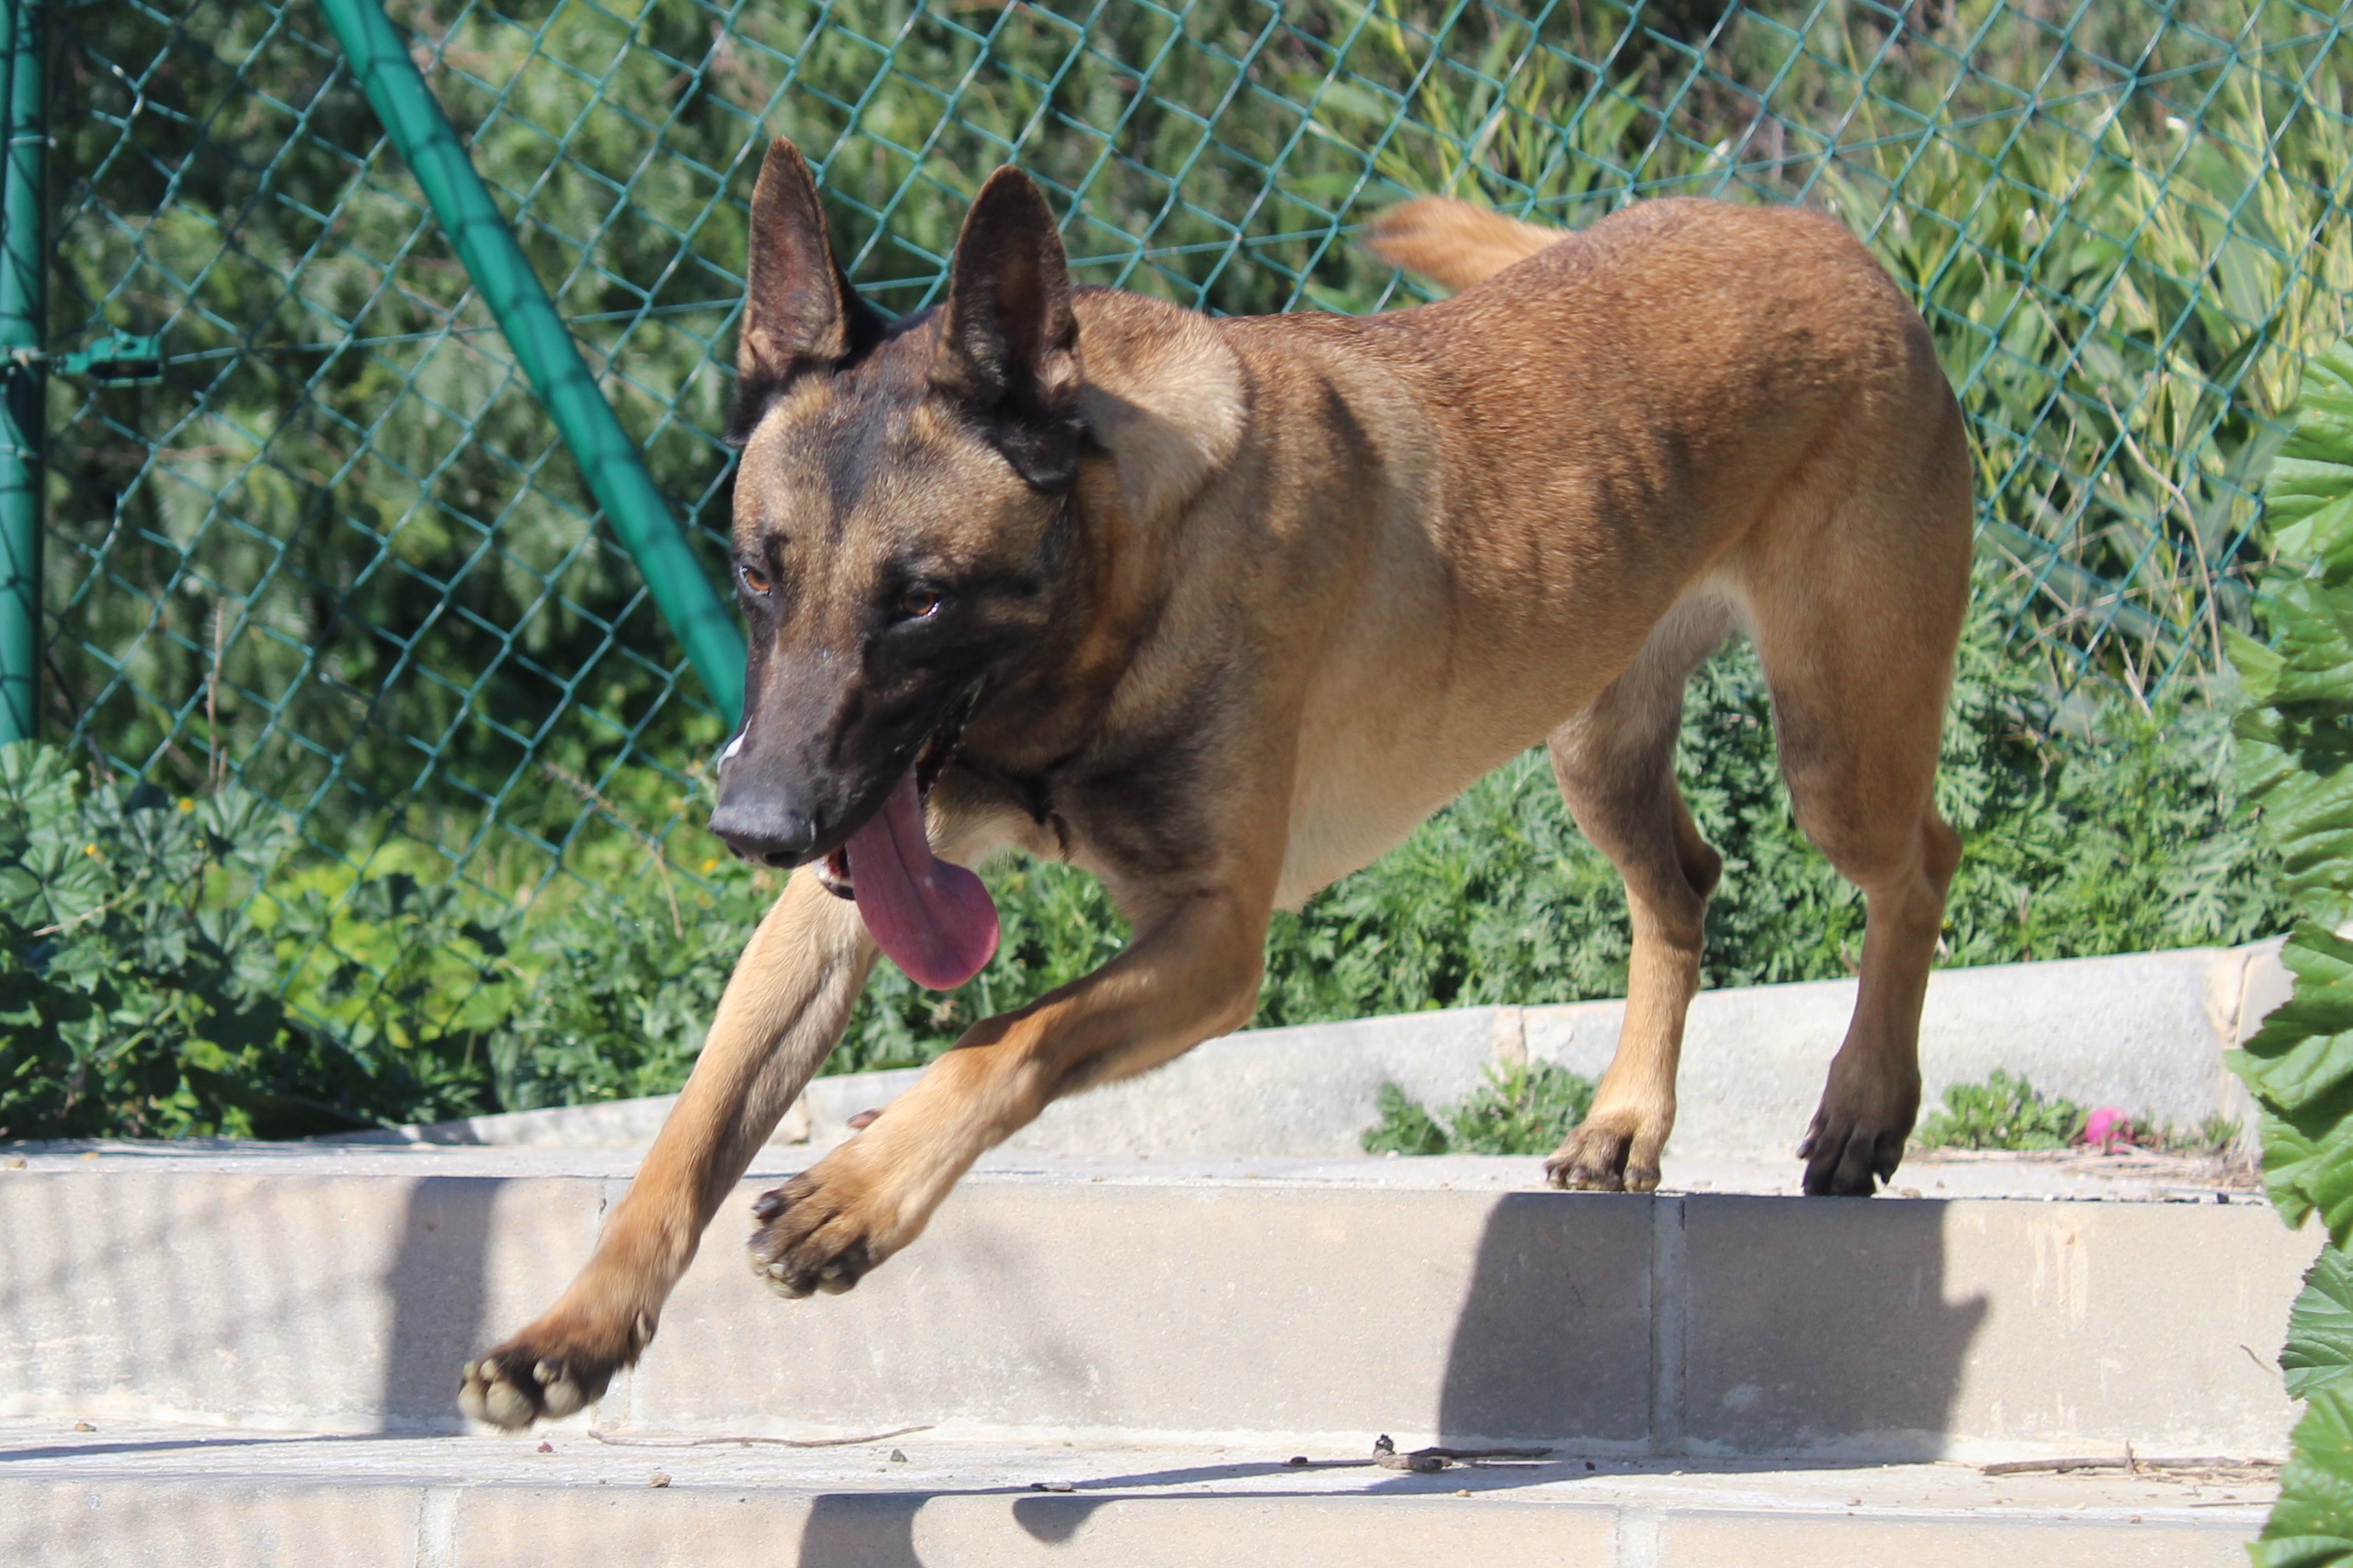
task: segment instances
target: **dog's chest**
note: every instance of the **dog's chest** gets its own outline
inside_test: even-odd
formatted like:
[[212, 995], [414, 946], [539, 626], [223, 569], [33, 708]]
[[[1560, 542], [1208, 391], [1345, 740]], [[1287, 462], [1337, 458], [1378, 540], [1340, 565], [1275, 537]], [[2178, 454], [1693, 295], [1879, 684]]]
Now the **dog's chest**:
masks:
[[1295, 910], [1317, 890], [1374, 861], [1403, 841], [1424, 820], [1494, 764], [1482, 751], [1480, 755], [1441, 735], [1424, 735], [1415, 743], [1389, 744], [1360, 732], [1306, 756], [1293, 793], [1283, 868], [1277, 892], [1277, 907]]

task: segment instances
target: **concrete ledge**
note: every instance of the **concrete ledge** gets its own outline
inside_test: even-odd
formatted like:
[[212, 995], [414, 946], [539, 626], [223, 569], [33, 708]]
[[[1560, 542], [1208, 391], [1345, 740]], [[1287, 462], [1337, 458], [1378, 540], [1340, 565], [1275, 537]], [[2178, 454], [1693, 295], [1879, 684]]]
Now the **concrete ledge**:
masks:
[[[1208, 1042], [1154, 1073], [1057, 1103], [1006, 1146], [1014, 1153], [1341, 1155], [1356, 1153], [1384, 1081], [1438, 1109], [1472, 1093], [1490, 1066], [1539, 1058], [1598, 1079], [1613, 1052], [1625, 1005], [1613, 1000], [1554, 1006], [1470, 1008], [1242, 1033]], [[1980, 1080], [1999, 1068], [2023, 1073], [2042, 1090], [2189, 1128], [2217, 1113], [2251, 1126], [2251, 1101], [2221, 1061], [2288, 992], [2275, 942], [2238, 949], [2207, 949], [1937, 972], [1930, 981], [1921, 1029], [1924, 1106], [1933, 1107], [1950, 1083]], [[1855, 998], [1852, 980], [1704, 992], [1694, 1001], [1687, 1027], [1672, 1154], [1709, 1158], [1788, 1158], [1809, 1122]], [[333, 1141], [558, 1147], [637, 1147], [649, 1142], [673, 1100], [663, 1098], [474, 1119]], [[777, 1131], [776, 1142], [828, 1147], [846, 1134], [846, 1119], [904, 1093], [919, 1068], [818, 1078]]]
[[[760, 1289], [740, 1259], [746, 1205], [783, 1167], [745, 1183], [673, 1300], [644, 1365], [617, 1382], [592, 1419], [646, 1432], [824, 1434], [927, 1422], [947, 1431], [1206, 1440], [1234, 1434], [1540, 1438], [1598, 1453], [1895, 1459], [2139, 1450], [2257, 1456], [2281, 1453], [2292, 1412], [2270, 1362], [2315, 1236], [2290, 1233], [2262, 1205], [1611, 1195], [1375, 1185], [1404, 1162], [1358, 1161], [1367, 1182], [1253, 1180], [976, 1174], [950, 1199], [923, 1241], [844, 1297], [783, 1304]], [[266, 1160], [153, 1150], [87, 1163], [50, 1155], [0, 1178], [0, 1414], [213, 1422], [341, 1432], [452, 1429], [455, 1367], [545, 1304], [586, 1255], [627, 1161], [573, 1176], [533, 1152], [286, 1153]], [[1530, 1162], [1463, 1162], [1530, 1180]]]
[[880, 1447], [813, 1453], [616, 1448], [560, 1436], [543, 1456], [531, 1438], [201, 1444], [193, 1433], [147, 1429], [88, 1435], [0, 1427], [0, 1561], [53, 1565], [358, 1568], [536, 1563], [775, 1563], [818, 1568], [1064, 1564], [1421, 1568], [1430, 1563], [1586, 1564], [1597, 1568], [1814, 1568], [1823, 1562], [1895, 1561], [1927, 1568], [2108, 1564], [2194, 1568], [2242, 1563], [2272, 1488], [2246, 1475], [1987, 1477], [1956, 1466], [1788, 1469], [1555, 1460], [1409, 1475], [1362, 1468], [1289, 1467], [1278, 1447], [1228, 1451], [955, 1445], [906, 1437], [896, 1464]]

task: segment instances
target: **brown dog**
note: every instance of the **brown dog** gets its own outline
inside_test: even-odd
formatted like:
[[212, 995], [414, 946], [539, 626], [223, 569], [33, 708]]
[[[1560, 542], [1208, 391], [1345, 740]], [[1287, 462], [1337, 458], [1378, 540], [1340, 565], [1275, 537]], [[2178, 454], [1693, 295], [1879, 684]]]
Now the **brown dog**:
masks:
[[723, 759], [713, 829], [751, 859], [800, 868], [743, 954], [690, 1083], [587, 1265], [551, 1310], [464, 1372], [463, 1408], [508, 1426], [579, 1408], [643, 1350], [709, 1219], [837, 1038], [880, 947], [926, 984], [957, 984], [988, 958], [996, 915], [965, 865], [1010, 847], [1095, 871], [1134, 929], [1130, 946], [1098, 972], [973, 1029], [874, 1123], [757, 1204], [753, 1264], [785, 1296], [842, 1290], [915, 1238], [960, 1174], [1060, 1095], [1143, 1071], [1250, 1018], [1269, 916], [1377, 858], [1470, 783], [1543, 739], [1575, 820], [1626, 878], [1634, 938], [1624, 1032], [1589, 1115], [1546, 1165], [1564, 1186], [1649, 1190], [1672, 1121], [1680, 1039], [1719, 864], [1680, 799], [1672, 765], [1684, 677], [1736, 626], [1759, 648], [1799, 823], [1868, 900], [1859, 1004], [1803, 1148], [1809, 1193], [1865, 1194], [1894, 1170], [1918, 1104], [1917, 1016], [1959, 843], [1932, 809], [1931, 778], [1971, 558], [1970, 477], [1960, 417], [1921, 321], [1853, 237], [1822, 216], [1693, 201], [1655, 201], [1566, 236], [1441, 199], [1408, 203], [1377, 228], [1380, 253], [1464, 291], [1396, 314], [1212, 320], [1129, 293], [1071, 289], [1053, 219], [1027, 177], [999, 170], [967, 215], [944, 306], [887, 327], [859, 301], [833, 260], [810, 172], [780, 141], [757, 183], [740, 357], [735, 563], [751, 637], [746, 725]]

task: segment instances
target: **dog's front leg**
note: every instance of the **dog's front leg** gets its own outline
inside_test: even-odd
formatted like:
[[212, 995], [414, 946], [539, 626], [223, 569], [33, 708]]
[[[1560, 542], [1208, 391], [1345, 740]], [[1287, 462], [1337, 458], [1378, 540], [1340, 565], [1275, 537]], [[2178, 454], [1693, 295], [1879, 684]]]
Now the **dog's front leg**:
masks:
[[1117, 960], [1018, 1012], [981, 1022], [862, 1132], [754, 1205], [760, 1225], [750, 1242], [753, 1266], [779, 1294], [791, 1298], [848, 1290], [867, 1272], [916, 1238], [951, 1187], [980, 1154], [1029, 1122], [1061, 1094], [1143, 1071], [1246, 1022], [1256, 1008], [1271, 886], [1249, 891], [1207, 890], [1171, 902]]
[[464, 1369], [459, 1404], [468, 1415], [510, 1427], [570, 1413], [600, 1397], [615, 1371], [636, 1361], [652, 1335], [666, 1298], [694, 1257], [702, 1232], [784, 1113], [838, 1041], [876, 953], [854, 907], [825, 891], [811, 868], [802, 868], [759, 926], [733, 973], [689, 1081], [586, 1264], [554, 1305], [529, 1326]]

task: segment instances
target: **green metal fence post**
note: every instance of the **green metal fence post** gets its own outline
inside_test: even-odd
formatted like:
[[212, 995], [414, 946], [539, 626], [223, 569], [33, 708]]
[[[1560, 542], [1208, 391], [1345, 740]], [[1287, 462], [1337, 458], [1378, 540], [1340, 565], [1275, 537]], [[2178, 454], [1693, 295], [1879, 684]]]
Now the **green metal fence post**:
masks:
[[633, 558], [705, 688], [733, 723], [741, 718], [745, 648], [731, 611], [713, 592], [633, 442], [620, 425], [455, 132], [378, 0], [319, 0], [363, 89], [402, 155], [584, 473], [591, 491]]
[[46, 285], [46, 126], [41, 17], [38, 0], [0, 0], [0, 59], [5, 67], [5, 166], [0, 166], [0, 742], [37, 736], [38, 677], [41, 650], [41, 539], [43, 524]]

